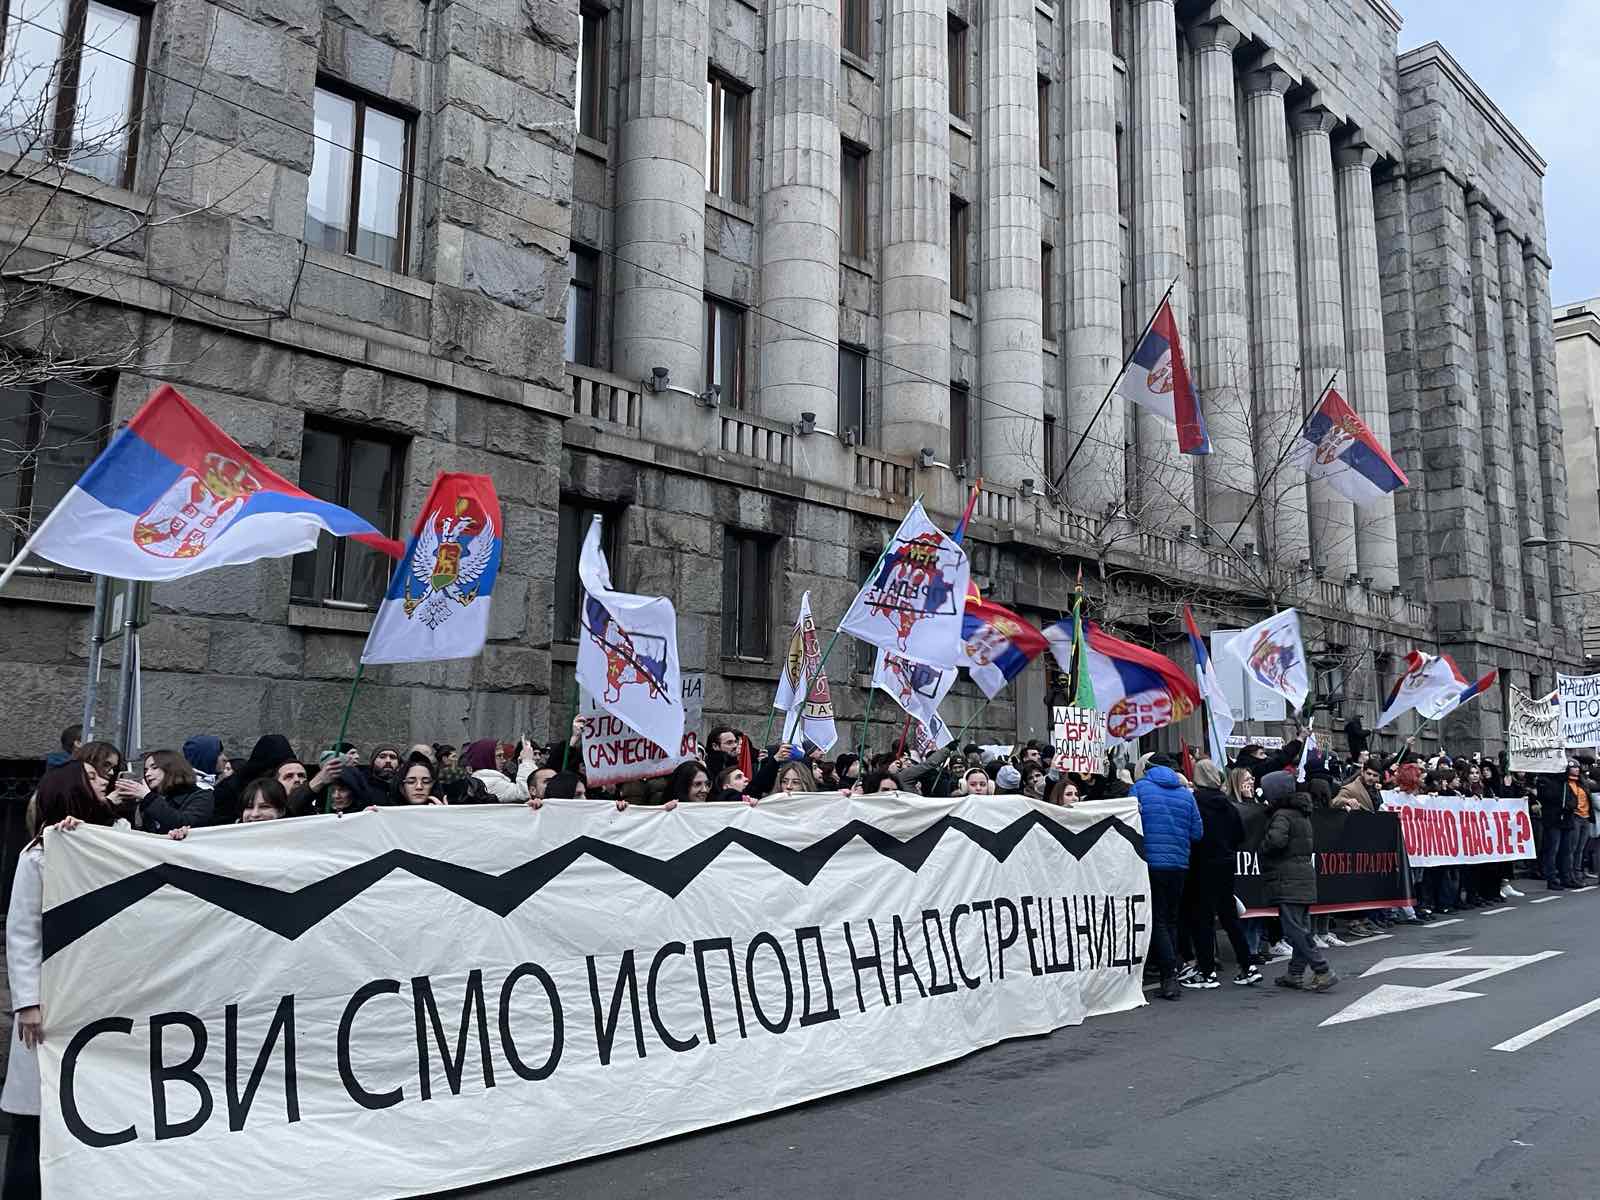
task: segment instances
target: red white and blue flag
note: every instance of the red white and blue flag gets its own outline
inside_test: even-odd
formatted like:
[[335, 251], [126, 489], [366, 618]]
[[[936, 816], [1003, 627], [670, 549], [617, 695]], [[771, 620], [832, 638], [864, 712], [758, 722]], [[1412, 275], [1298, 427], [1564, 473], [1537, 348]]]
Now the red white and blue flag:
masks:
[[1381, 729], [1402, 713], [1414, 708], [1423, 719], [1439, 720], [1488, 689], [1497, 678], [1497, 670], [1492, 669], [1475, 682], [1468, 681], [1450, 655], [1435, 656], [1414, 649], [1407, 657], [1406, 668], [1391, 690], [1374, 728]]
[[[1085, 622], [1085, 664], [1092, 684], [1097, 710], [1106, 714], [1108, 739], [1131, 740], [1185, 718], [1199, 706], [1202, 697], [1184, 671], [1169, 659], [1155, 651], [1114, 638], [1092, 622]], [[1062, 670], [1071, 673], [1073, 621], [1067, 617], [1043, 631]]]
[[973, 681], [982, 689], [987, 698], [992, 699], [1049, 645], [1043, 634], [1016, 614], [1001, 606], [980, 599], [969, 593], [963, 616], [963, 633], [964, 665]]
[[1184, 622], [1196, 663], [1196, 678], [1209, 714], [1208, 729], [1210, 752], [1213, 761], [1219, 768], [1226, 764], [1226, 739], [1231, 735], [1235, 721], [1231, 706], [1225, 695], [1213, 661], [1190, 608], [1186, 603], [1183, 610]]
[[1163, 301], [1145, 335], [1135, 347], [1115, 385], [1115, 392], [1125, 400], [1152, 412], [1177, 425], [1180, 452], [1193, 455], [1210, 454], [1211, 447], [1197, 393], [1186, 366], [1177, 323], [1169, 299]]
[[491, 594], [501, 560], [503, 524], [493, 481], [487, 475], [439, 473], [424, 504], [403, 558], [398, 564], [373, 623], [361, 660], [367, 664], [432, 661], [472, 657], [481, 653], [487, 634]]
[[355, 512], [314, 497], [278, 475], [240, 447], [170, 385], [158, 388], [45, 519], [29, 545], [33, 552], [50, 561], [79, 570], [130, 580], [163, 581], [185, 577], [206, 570], [314, 550], [321, 532], [351, 538], [397, 559], [405, 549]]
[[1323, 481], [1358, 506], [1373, 503], [1408, 485], [1409, 480], [1344, 398], [1330, 387], [1307, 422], [1293, 451], [1292, 461], [1304, 469], [1309, 478]]
[[1429, 719], [1441, 719], [1484, 692], [1497, 680], [1497, 669], [1490, 670], [1474, 682], [1467, 681], [1454, 661], [1446, 654], [1442, 658], [1448, 663], [1455, 683], [1459, 685], [1459, 689], [1425, 711], [1419, 705], [1419, 711]]

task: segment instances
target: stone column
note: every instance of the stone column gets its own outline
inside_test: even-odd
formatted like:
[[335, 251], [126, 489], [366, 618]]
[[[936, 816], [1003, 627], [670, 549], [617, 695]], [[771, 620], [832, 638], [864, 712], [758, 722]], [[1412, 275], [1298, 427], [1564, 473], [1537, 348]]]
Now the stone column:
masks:
[[[1492, 604], [1513, 619], [1522, 614], [1521, 559], [1516, 508], [1514, 457], [1506, 383], [1506, 369], [1498, 251], [1494, 230], [1495, 218], [1483, 193], [1474, 191], [1467, 196], [1473, 305], [1473, 327], [1477, 353], [1476, 372], [1483, 465], [1482, 479], [1489, 544]], [[1519, 622], [1502, 631], [1521, 635]]]
[[[1278, 465], [1303, 419], [1300, 378], [1299, 291], [1295, 256], [1294, 213], [1284, 96], [1292, 78], [1278, 66], [1268, 66], [1246, 75], [1246, 158], [1250, 181], [1248, 222], [1254, 358], [1254, 405], [1257, 485], [1262, 497], [1256, 509], [1266, 538], [1262, 549], [1271, 565], [1290, 568], [1307, 553], [1309, 535], [1302, 474], [1290, 467]], [[1252, 540], [1247, 528], [1236, 544]]]
[[614, 370], [634, 380], [647, 376], [654, 365], [667, 366], [675, 384], [697, 390], [703, 386], [704, 178], [708, 0], [689, 0], [669, 5], [645, 1], [626, 4], [628, 43], [617, 154]]
[[[1301, 378], [1304, 415], [1332, 378], [1339, 389], [1348, 386], [1339, 235], [1333, 180], [1330, 135], [1338, 120], [1324, 107], [1312, 107], [1297, 111], [1290, 120], [1296, 141], [1296, 189], [1300, 221], [1299, 256], [1302, 288], [1302, 330], [1304, 365]], [[1357, 562], [1352, 504], [1327, 482], [1311, 479], [1307, 484], [1313, 559], [1331, 579], [1342, 582]]]
[[1065, 484], [1070, 504], [1097, 514], [1124, 496], [1124, 406], [1115, 396], [1094, 419], [1122, 359], [1121, 257], [1117, 167], [1115, 82], [1109, 0], [1066, 0], [1066, 159], [1063, 168], [1066, 191], [1066, 435], [1062, 463], [1087, 430], [1087, 436]]
[[1548, 628], [1551, 621], [1550, 584], [1546, 551], [1542, 548], [1520, 549], [1521, 540], [1545, 537], [1543, 484], [1539, 462], [1538, 433], [1532, 375], [1523, 244], [1503, 218], [1495, 225], [1496, 234], [1512, 451], [1514, 463], [1517, 530], [1523, 576], [1533, 592], [1534, 608], [1530, 612], [1524, 604], [1524, 617]]
[[[1187, 299], [1184, 277], [1186, 242], [1182, 144], [1174, 0], [1133, 0], [1134, 46], [1130, 72], [1134, 157], [1133, 267], [1137, 321], [1144, 323], [1173, 284], [1172, 306], [1180, 331], [1186, 327]], [[1135, 415], [1139, 512], [1143, 523], [1160, 528], [1178, 525], [1193, 502], [1192, 470], [1178, 452], [1176, 426], [1142, 407]]]
[[1208, 523], [1225, 537], [1232, 533], [1254, 501], [1254, 458], [1250, 438], [1251, 392], [1242, 178], [1232, 56], [1241, 34], [1229, 24], [1220, 22], [1190, 27], [1188, 34], [1195, 61], [1194, 119], [1196, 128], [1196, 311], [1199, 336], [1190, 367], [1196, 374], [1213, 451], [1206, 465]]
[[[1557, 393], [1549, 259], [1531, 241], [1524, 251], [1527, 317], [1530, 341], [1530, 365], [1537, 430], [1537, 449], [1543, 493], [1544, 536], [1556, 544], [1568, 539], [1567, 484], [1561, 417]], [[1547, 552], [1548, 576], [1555, 629], [1571, 640], [1581, 639], [1581, 618], [1570, 594], [1574, 589], [1570, 546], [1553, 544]]]
[[1034, 0], [986, 0], [982, 7], [979, 128], [977, 132], [980, 246], [978, 318], [982, 468], [984, 478], [1009, 487], [1042, 474], [1044, 409], [1040, 283], [1040, 168], [1037, 103], [1038, 63]]
[[887, 164], [882, 263], [882, 425], [884, 449], [911, 454], [929, 446], [944, 460], [950, 448], [948, 384], [949, 376], [949, 136], [947, 90], [947, 9], [943, 0], [886, 0], [885, 53], [887, 108], [884, 124]]
[[827, 0], [772, 0], [768, 8], [765, 162], [766, 184], [762, 193], [762, 309], [775, 320], [763, 323], [764, 342], [760, 359], [761, 411], [767, 416], [797, 421], [802, 412], [813, 411], [824, 428], [837, 428], [837, 378], [840, 134], [837, 119], [837, 80], [839, 68], [838, 7]]
[[[1383, 446], [1394, 456], [1391, 440], [1383, 301], [1378, 256], [1372, 170], [1377, 154], [1363, 145], [1341, 149], [1335, 157], [1336, 184], [1339, 198], [1341, 262], [1349, 369], [1346, 397]], [[1358, 570], [1372, 579], [1374, 588], [1387, 590], [1399, 581], [1394, 498], [1390, 497], [1354, 508]]]

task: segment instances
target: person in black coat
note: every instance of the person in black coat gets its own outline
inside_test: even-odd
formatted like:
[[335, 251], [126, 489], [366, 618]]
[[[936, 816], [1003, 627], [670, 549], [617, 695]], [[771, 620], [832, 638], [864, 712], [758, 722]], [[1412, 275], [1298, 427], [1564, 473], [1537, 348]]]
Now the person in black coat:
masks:
[[214, 805], [210, 824], [234, 824], [239, 820], [241, 796], [244, 786], [258, 778], [274, 776], [278, 768], [286, 762], [299, 760], [285, 735], [267, 734], [259, 738], [244, 766], [224, 779], [219, 779], [213, 791]]
[[[1321, 949], [1311, 940], [1309, 907], [1317, 900], [1314, 829], [1311, 822], [1312, 802], [1309, 793], [1296, 790], [1293, 774], [1281, 771], [1267, 775], [1261, 787], [1271, 812], [1259, 852], [1262, 882], [1268, 902], [1277, 903], [1284, 936], [1294, 950], [1285, 975], [1274, 980], [1278, 986], [1324, 992], [1339, 982]], [[1315, 974], [1308, 983], [1305, 974], [1308, 964]]]
[[1357, 713], [1345, 724], [1344, 729], [1351, 761], [1359, 760], [1361, 755], [1367, 752], [1369, 747], [1369, 733], [1363, 725], [1361, 716]]
[[1214, 921], [1220, 922], [1232, 948], [1238, 968], [1234, 983], [1242, 986], [1258, 982], [1262, 977], [1248, 948], [1235, 899], [1236, 856], [1245, 836], [1242, 818], [1222, 789], [1222, 771], [1209, 759], [1201, 759], [1194, 767], [1194, 794], [1204, 827], [1203, 839], [1191, 846], [1189, 875], [1185, 892], [1185, 916], [1196, 957], [1198, 973], [1183, 981], [1184, 988], [1213, 989], [1219, 986]]
[[167, 749], [148, 753], [143, 760], [143, 779], [118, 778], [113, 794], [115, 798], [135, 801], [137, 825], [146, 832], [165, 835], [176, 829], [208, 824], [213, 813], [212, 792], [198, 787], [194, 769], [182, 755]]
[[1541, 831], [1540, 864], [1548, 890], [1564, 890], [1569, 886], [1562, 874], [1574, 837], [1577, 794], [1574, 788], [1582, 788], [1580, 763], [1569, 759], [1565, 775], [1547, 773], [1538, 775], [1535, 791], [1540, 811]]

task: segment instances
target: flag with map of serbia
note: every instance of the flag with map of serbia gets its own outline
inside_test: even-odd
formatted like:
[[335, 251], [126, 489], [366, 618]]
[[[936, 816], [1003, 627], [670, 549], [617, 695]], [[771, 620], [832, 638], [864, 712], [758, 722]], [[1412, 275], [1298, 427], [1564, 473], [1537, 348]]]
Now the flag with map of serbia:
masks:
[[352, 511], [314, 497], [276, 474], [238, 445], [171, 386], [157, 389], [47, 517], [30, 543], [33, 552], [62, 566], [128, 580], [159, 581], [177, 579], [209, 569], [314, 550], [321, 531], [352, 538], [396, 559], [405, 549]]

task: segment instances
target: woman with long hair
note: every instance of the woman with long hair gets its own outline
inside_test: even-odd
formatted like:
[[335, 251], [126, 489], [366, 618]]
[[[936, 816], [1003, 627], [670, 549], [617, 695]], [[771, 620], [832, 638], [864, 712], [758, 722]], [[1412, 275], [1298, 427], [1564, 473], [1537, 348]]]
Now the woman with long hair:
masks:
[[434, 793], [435, 771], [431, 758], [414, 750], [393, 781], [389, 804], [397, 806], [441, 804], [446, 803]]
[[[42, 931], [44, 838], [42, 831], [22, 852], [18, 860], [6, 925], [6, 953], [14, 1020], [7, 1077], [0, 1098], [0, 1109], [13, 1118], [0, 1193], [8, 1197], [39, 1197], [39, 1116], [41, 1109], [41, 1086], [37, 1049], [43, 1038], [44, 1019], [41, 1008]], [[45, 774], [35, 796], [40, 831], [52, 828], [64, 834], [84, 823], [109, 826], [115, 822], [115, 814], [89, 778], [95, 771], [81, 759], [53, 769]]]
[[808, 765], [802, 761], [795, 761], [786, 764], [778, 771], [775, 790], [776, 794], [789, 795], [814, 792], [818, 790], [818, 786]]
[[168, 750], [157, 750], [144, 755], [142, 780], [123, 776], [116, 781], [112, 793], [113, 800], [132, 801], [135, 805], [138, 827], [150, 833], [166, 834], [180, 828], [209, 824], [213, 811], [213, 792], [198, 786], [196, 773], [193, 767], [181, 754]]

